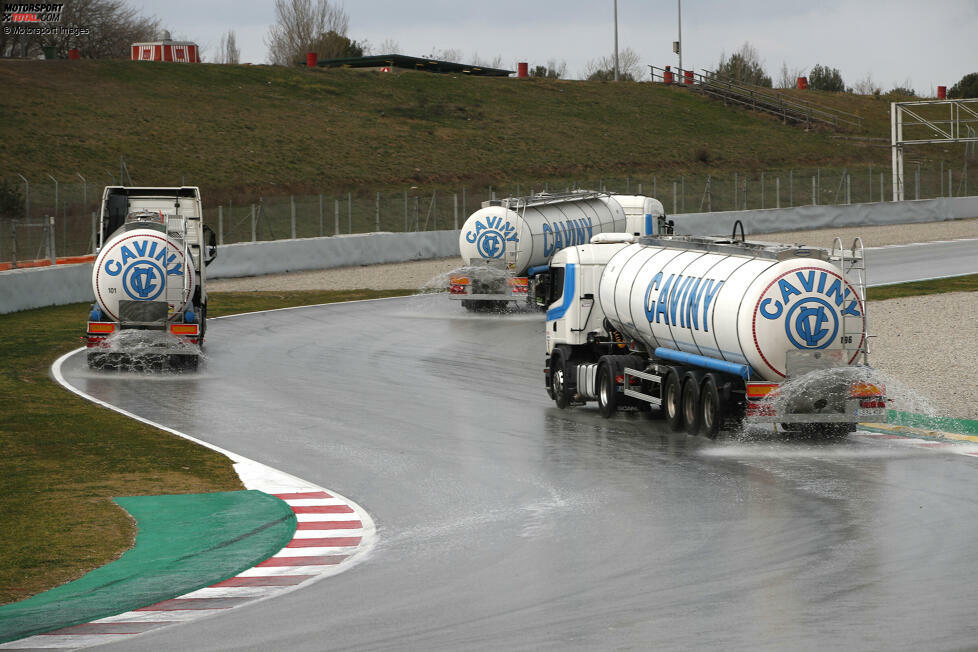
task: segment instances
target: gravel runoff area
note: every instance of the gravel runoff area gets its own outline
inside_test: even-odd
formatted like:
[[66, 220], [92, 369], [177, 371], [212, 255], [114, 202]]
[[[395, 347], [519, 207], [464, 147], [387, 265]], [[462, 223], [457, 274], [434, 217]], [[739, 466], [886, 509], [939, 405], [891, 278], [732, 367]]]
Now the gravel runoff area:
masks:
[[[895, 407], [909, 411], [972, 419], [978, 419], [978, 314], [978, 293], [948, 293], [870, 302], [868, 311], [871, 336], [870, 362], [887, 380], [889, 394], [899, 401]], [[459, 257], [391, 264], [337, 268], [253, 277], [215, 280], [208, 283], [208, 291], [257, 291], [434, 288], [446, 286], [448, 273], [464, 264]], [[831, 247], [834, 237], [840, 237], [847, 248], [858, 235], [867, 247], [978, 237], [978, 218], [933, 223], [841, 228], [749, 236], [753, 239]]]

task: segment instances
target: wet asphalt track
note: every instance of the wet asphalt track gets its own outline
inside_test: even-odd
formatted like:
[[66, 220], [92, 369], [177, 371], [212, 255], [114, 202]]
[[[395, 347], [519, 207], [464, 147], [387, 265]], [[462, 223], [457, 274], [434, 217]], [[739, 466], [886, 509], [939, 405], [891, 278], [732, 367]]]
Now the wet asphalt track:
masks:
[[81, 389], [137, 413], [347, 495], [369, 510], [378, 525], [379, 543], [369, 559], [346, 573], [267, 602], [109, 646], [113, 650], [311, 650], [908, 649], [954, 649], [978, 645], [978, 459], [853, 439], [832, 445], [701, 439], [670, 434], [661, 422], [636, 414], [603, 421], [593, 408], [559, 411], [542, 388], [542, 317], [536, 314], [471, 317], [441, 295], [296, 309], [216, 320], [209, 324], [207, 362], [197, 374], [164, 377], [90, 373], [76, 355], [65, 366], [66, 377]]

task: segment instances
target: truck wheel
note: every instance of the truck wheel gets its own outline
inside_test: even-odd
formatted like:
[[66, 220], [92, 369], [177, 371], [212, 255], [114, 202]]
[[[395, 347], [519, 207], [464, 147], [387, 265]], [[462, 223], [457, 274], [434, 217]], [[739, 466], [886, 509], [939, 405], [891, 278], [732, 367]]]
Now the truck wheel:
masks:
[[693, 436], [698, 435], [701, 427], [700, 395], [699, 380], [696, 375], [691, 372], [687, 372], [684, 377], [682, 385], [682, 395], [681, 400], [683, 420], [685, 422], [687, 434]]
[[551, 385], [555, 403], [558, 408], [563, 409], [569, 405], [571, 397], [570, 380], [569, 374], [573, 371], [573, 365], [566, 361], [563, 353], [558, 349], [553, 352], [550, 365], [551, 371]]
[[707, 374], [700, 389], [700, 413], [702, 434], [712, 439], [717, 437], [724, 417], [724, 411], [716, 380], [713, 374]]
[[597, 385], [598, 405], [601, 415], [606, 418], [610, 418], [616, 413], [618, 404], [616, 381], [615, 377], [616, 373], [615, 365], [606, 360], [602, 360], [599, 364], [597, 371]]
[[682, 430], [684, 424], [681, 403], [682, 393], [678, 369], [670, 368], [663, 382], [662, 397], [662, 403], [664, 412], [668, 425], [672, 430], [677, 432]]

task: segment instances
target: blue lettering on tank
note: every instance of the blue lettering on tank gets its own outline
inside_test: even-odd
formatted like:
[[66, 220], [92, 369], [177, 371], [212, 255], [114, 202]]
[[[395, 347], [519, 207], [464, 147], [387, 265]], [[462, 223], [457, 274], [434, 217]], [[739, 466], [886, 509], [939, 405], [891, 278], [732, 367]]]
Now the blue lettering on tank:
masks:
[[793, 294], [801, 295], [802, 293], [784, 279], [778, 281], [782, 296], [783, 303], [787, 304], [790, 300], [790, 296]]
[[121, 273], [122, 269], [122, 265], [118, 261], [112, 260], [108, 260], [104, 266], [106, 273], [112, 276], [116, 276]]
[[675, 277], [674, 273], [663, 284], [658, 296], [655, 314], [655, 323], [660, 323], [660, 315], [666, 315], [667, 323], [668, 323], [668, 304], [669, 288]]
[[[724, 282], [700, 277], [687, 277], [671, 275], [663, 282], [664, 274], [660, 271], [650, 280], [645, 299], [645, 312], [649, 323], [661, 323], [661, 317], [665, 315], [665, 323], [690, 329], [699, 330], [702, 323], [702, 331], [708, 332], [708, 318], [710, 304]], [[702, 313], [699, 312], [702, 304]]]
[[501, 258], [505, 251], [507, 242], [518, 242], [518, 231], [508, 220], [504, 220], [502, 216], [490, 215], [475, 221], [474, 226], [465, 233], [465, 240], [471, 244], [475, 244], [478, 252], [483, 258], [494, 259]]
[[[761, 302], [759, 309], [760, 313], [767, 319], [775, 319], [781, 315], [783, 311], [783, 305], [779, 301], [774, 301], [768, 297]], [[768, 308], [768, 305], [773, 303], [776, 308], [772, 310]]]
[[124, 267], [128, 261], [137, 257], [127, 246], [123, 245], [120, 249], [121, 257], [121, 263]]

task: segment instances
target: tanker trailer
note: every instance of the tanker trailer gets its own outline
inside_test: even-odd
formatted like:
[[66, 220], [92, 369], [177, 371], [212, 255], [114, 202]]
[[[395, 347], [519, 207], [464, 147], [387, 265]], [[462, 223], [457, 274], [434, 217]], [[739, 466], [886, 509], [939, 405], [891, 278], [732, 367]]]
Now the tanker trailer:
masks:
[[94, 368], [136, 368], [197, 367], [206, 328], [206, 309], [205, 266], [215, 257], [216, 245], [213, 231], [203, 225], [200, 193], [197, 187], [174, 187], [164, 188], [110, 186], [105, 188], [101, 206], [98, 245], [92, 276], [92, 286], [96, 301], [91, 308], [86, 335], [88, 365]]
[[536, 304], [536, 274], [546, 270], [549, 260], [563, 248], [587, 243], [593, 235], [600, 233], [621, 232], [649, 235], [662, 233], [669, 228], [662, 204], [654, 198], [638, 195], [617, 195], [588, 191], [574, 191], [560, 194], [543, 193], [526, 197], [514, 197], [483, 202], [482, 207], [468, 218], [461, 229], [459, 240], [460, 254], [466, 265], [450, 277], [449, 296], [471, 310], [487, 310], [503, 306], [510, 302], [532, 305]]
[[596, 401], [603, 416], [611, 417], [619, 407], [658, 408], [673, 429], [715, 437], [724, 424], [780, 424], [784, 430], [841, 436], [854, 430], [857, 422], [886, 422], [886, 398], [867, 365], [868, 357], [863, 248], [859, 238], [845, 251], [838, 239], [831, 250], [715, 237], [674, 236], [637, 238], [626, 234], [603, 234], [589, 244], [565, 249], [551, 260], [546, 332], [546, 388], [559, 408]]

